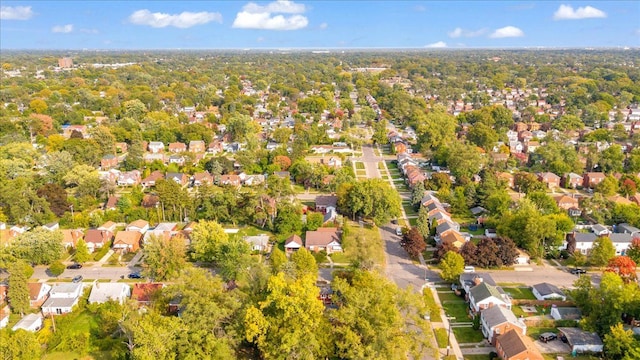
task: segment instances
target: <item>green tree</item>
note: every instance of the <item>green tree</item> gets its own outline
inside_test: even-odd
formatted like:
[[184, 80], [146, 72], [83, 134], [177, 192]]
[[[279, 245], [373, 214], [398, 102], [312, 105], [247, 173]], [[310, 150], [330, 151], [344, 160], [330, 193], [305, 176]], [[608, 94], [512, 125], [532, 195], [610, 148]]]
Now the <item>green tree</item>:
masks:
[[589, 254], [589, 263], [594, 266], [605, 266], [609, 261], [611, 259], [615, 257], [615, 248], [610, 238], [606, 237], [601, 237], [595, 240], [592, 248]]
[[448, 251], [444, 256], [440, 262], [440, 266], [442, 271], [440, 276], [445, 280], [451, 282], [455, 282], [459, 277], [462, 273], [464, 269], [464, 259], [461, 255], [457, 253], [452, 251]]
[[57, 277], [62, 274], [65, 271], [66, 267], [61, 261], [57, 260], [55, 261], [49, 265], [49, 271], [53, 276]]
[[401, 204], [400, 199], [396, 192], [392, 189], [388, 182], [381, 179], [368, 179], [351, 184], [344, 184], [337, 190], [338, 202], [339, 208], [354, 217], [359, 216], [368, 217], [372, 218], [376, 225], [380, 226], [389, 222], [391, 218], [398, 217], [400, 214]]
[[132, 360], [172, 360], [176, 358], [177, 350], [177, 338], [185, 330], [179, 318], [163, 316], [154, 311], [150, 311], [139, 315], [134, 315], [122, 322], [121, 327], [125, 335]]
[[299, 232], [303, 227], [300, 210], [295, 205], [286, 203], [282, 203], [277, 206], [278, 210], [274, 225], [275, 231], [280, 234], [284, 234], [286, 235]]
[[425, 188], [424, 183], [420, 182], [416, 184], [412, 190], [411, 204], [413, 205], [415, 209], [419, 209], [421, 205], [421, 201], [424, 196], [426, 192]]
[[88, 247], [84, 239], [79, 239], [76, 244], [76, 247], [74, 256], [74, 260], [79, 263], [83, 263], [87, 262], [90, 258], [90, 255]]
[[269, 261], [271, 265], [273, 274], [276, 274], [282, 270], [286, 263], [287, 265], [288, 260], [284, 252], [278, 248], [274, 248], [269, 259]]
[[625, 253], [625, 255], [631, 258], [636, 264], [640, 263], [640, 237], [636, 237], [632, 240], [631, 244]]
[[7, 296], [8, 296], [9, 303], [13, 312], [23, 315], [29, 310], [30, 303], [29, 300], [29, 291], [27, 285], [29, 276], [25, 270], [26, 267], [29, 267], [27, 263], [21, 260], [18, 260], [9, 265], [8, 271], [9, 273], [9, 278], [8, 283], [9, 287]]
[[388, 143], [387, 133], [387, 129], [386, 128], [387, 124], [386, 120], [381, 120], [375, 123], [374, 122], [373, 129], [374, 133], [373, 134], [372, 139], [374, 142], [374, 144], [384, 144]]
[[417, 229], [424, 239], [427, 239], [430, 234], [430, 224], [429, 220], [428, 209], [422, 206], [418, 212], [418, 216], [416, 226]]
[[597, 184], [595, 190], [605, 196], [611, 196], [617, 193], [619, 188], [618, 181], [613, 175], [607, 175], [604, 180]]
[[11, 359], [30, 360], [36, 360], [41, 358], [41, 346], [35, 333], [29, 331], [19, 330], [14, 332], [8, 328], [0, 330], [0, 357], [7, 360]]
[[37, 228], [34, 230], [26, 232], [17, 236], [10, 248], [11, 252], [18, 258], [31, 262], [33, 264], [49, 264], [61, 257], [64, 249], [62, 244], [63, 236], [62, 232], [58, 231], [50, 231], [43, 228]]
[[186, 258], [186, 247], [184, 238], [180, 236], [169, 238], [162, 235], [158, 236], [152, 235], [146, 243], [144, 250], [144, 271], [147, 276], [157, 281], [171, 280], [177, 276], [187, 265]]
[[307, 231], [314, 231], [321, 227], [324, 221], [324, 217], [322, 213], [316, 212], [309, 212], [307, 214], [306, 227]]
[[201, 221], [195, 225], [192, 233], [191, 234], [191, 246], [194, 259], [198, 261], [214, 262], [221, 246], [229, 241], [229, 238], [220, 224], [214, 221]]
[[290, 258], [291, 263], [294, 265], [296, 276], [297, 278], [301, 278], [305, 276], [317, 276], [318, 268], [315, 259], [311, 253], [305, 248], [301, 248], [292, 254]]

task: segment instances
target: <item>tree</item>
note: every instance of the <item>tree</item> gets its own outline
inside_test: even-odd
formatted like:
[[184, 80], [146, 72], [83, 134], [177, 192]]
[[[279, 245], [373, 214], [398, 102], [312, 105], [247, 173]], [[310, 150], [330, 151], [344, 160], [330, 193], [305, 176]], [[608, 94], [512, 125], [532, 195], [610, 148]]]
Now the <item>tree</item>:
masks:
[[84, 263], [90, 259], [90, 255], [88, 247], [85, 241], [82, 238], [77, 241], [76, 246], [74, 257], [74, 260], [79, 263]]
[[606, 271], [610, 271], [615, 273], [619, 275], [623, 280], [626, 283], [630, 282], [635, 280], [637, 276], [636, 273], [636, 264], [630, 257], [626, 256], [616, 256], [608, 261], [608, 263]]
[[421, 205], [421, 201], [425, 194], [426, 190], [424, 184], [420, 182], [416, 184], [412, 190], [411, 204], [413, 205], [415, 209], [419, 209]]
[[277, 359], [286, 357], [304, 359], [324, 358], [330, 354], [328, 337], [331, 328], [323, 315], [324, 305], [318, 299], [318, 290], [315, 284], [316, 275], [312, 276], [303, 276], [296, 279], [287, 279], [282, 272], [269, 278], [266, 298], [256, 306], [251, 305], [246, 311], [244, 318], [245, 336], [246, 340], [256, 345], [263, 357], [269, 359]]
[[294, 266], [296, 273], [296, 278], [301, 278], [307, 276], [317, 276], [318, 268], [315, 259], [311, 253], [305, 248], [301, 248], [292, 254], [290, 260]]
[[400, 215], [401, 204], [400, 199], [396, 192], [391, 187], [388, 182], [381, 179], [369, 179], [350, 184], [344, 184], [337, 190], [338, 202], [339, 208], [355, 217], [356, 216], [370, 217], [379, 226], [388, 223], [390, 219]]
[[436, 247], [436, 249], [433, 256], [437, 261], [441, 261], [443, 259], [447, 252], [456, 252], [458, 251], [457, 247], [450, 242], [440, 242]]
[[34, 112], [38, 114], [42, 114], [46, 112], [48, 108], [48, 106], [44, 100], [40, 99], [33, 99], [35, 100], [31, 100], [29, 104], [29, 108]]
[[53, 276], [57, 277], [62, 274], [65, 271], [66, 267], [61, 261], [57, 260], [52, 263], [51, 263], [49, 267], [49, 271]]
[[286, 235], [299, 232], [303, 227], [300, 210], [294, 205], [285, 203], [281, 203], [278, 207], [274, 225], [275, 231], [280, 234], [284, 234]]
[[452, 251], [448, 251], [444, 256], [440, 262], [440, 266], [442, 271], [440, 276], [445, 280], [451, 282], [455, 282], [464, 270], [464, 266], [465, 264], [464, 259], [461, 255], [457, 253]]
[[632, 330], [625, 330], [622, 323], [619, 323], [610, 327], [610, 332], [604, 335], [603, 341], [605, 348], [605, 352], [608, 358], [615, 360], [623, 359], [627, 352], [633, 347], [638, 347], [639, 343], [634, 337]]
[[37, 228], [34, 230], [26, 232], [17, 236], [10, 248], [11, 252], [18, 258], [31, 262], [33, 264], [49, 264], [61, 257], [64, 249], [62, 244], [63, 236], [62, 232], [58, 231], [50, 231], [43, 228]]
[[499, 249], [497, 255], [501, 262], [503, 266], [508, 266], [512, 265], [519, 254], [518, 250], [515, 244], [512, 240], [508, 238], [499, 237], [495, 238], [495, 242]]
[[195, 225], [192, 233], [191, 234], [191, 247], [193, 251], [193, 258], [198, 261], [212, 262], [216, 260], [216, 255], [219, 251], [220, 246], [224, 243], [228, 242], [229, 238], [220, 224], [214, 221], [201, 221]]
[[430, 225], [429, 220], [428, 209], [422, 206], [418, 212], [418, 216], [416, 224], [416, 227], [419, 232], [423, 237], [425, 239], [427, 239], [430, 233]]
[[26, 262], [21, 259], [10, 264], [8, 268], [9, 276], [8, 284], [9, 286], [7, 297], [10, 305], [13, 312], [23, 315], [29, 310], [30, 304], [29, 290], [27, 285], [29, 277], [25, 269], [28, 267], [30, 268]]
[[610, 238], [606, 237], [600, 237], [595, 240], [592, 248], [589, 254], [589, 261], [591, 265], [596, 266], [603, 266], [607, 264], [610, 259], [614, 258], [615, 254], [615, 248]]
[[640, 263], [640, 237], [635, 237], [634, 239], [633, 237], [631, 244], [625, 253], [625, 255], [632, 259], [632, 260], [637, 263], [635, 264]]
[[144, 251], [145, 255], [144, 260], [144, 271], [147, 276], [157, 281], [171, 280], [176, 277], [187, 266], [186, 257], [186, 247], [184, 238], [177, 236], [173, 238], [167, 237], [162, 235], [158, 236], [152, 235], [146, 243]]
[[401, 243], [402, 246], [413, 259], [417, 258], [426, 248], [426, 244], [423, 236], [417, 228], [418, 227], [413, 227], [403, 236], [403, 240]]
[[285, 264], [287, 264], [288, 260], [284, 252], [278, 248], [276, 246], [273, 250], [269, 259], [272, 269], [272, 274], [276, 274], [284, 269]]
[[69, 210], [69, 203], [67, 200], [67, 194], [65, 190], [60, 185], [53, 183], [49, 183], [44, 185], [37, 191], [37, 196], [44, 198], [48, 202], [50, 210], [58, 217], [62, 217], [65, 212]]
[[314, 231], [321, 227], [324, 221], [324, 217], [322, 213], [316, 212], [308, 212], [307, 214], [306, 227], [307, 231]]
[[142, 314], [135, 314], [121, 323], [121, 328], [127, 339], [127, 343], [132, 359], [148, 360], [152, 359], [161, 360], [170, 360], [176, 358], [177, 348], [177, 339], [179, 334], [183, 333], [185, 329], [181, 324], [181, 320], [177, 317], [172, 317], [162, 316], [153, 310]]
[[469, 241], [464, 243], [460, 250], [460, 254], [463, 258], [465, 263], [471, 265], [475, 265], [477, 262], [477, 247], [474, 242]]
[[499, 256], [500, 249], [494, 240], [490, 238], [482, 238], [477, 245], [476, 254], [476, 265], [484, 268], [495, 267], [499, 267], [503, 265], [501, 258]]
[[35, 333], [28, 331], [13, 331], [8, 328], [0, 330], [0, 358], [5, 359], [36, 360], [41, 358], [41, 346]]

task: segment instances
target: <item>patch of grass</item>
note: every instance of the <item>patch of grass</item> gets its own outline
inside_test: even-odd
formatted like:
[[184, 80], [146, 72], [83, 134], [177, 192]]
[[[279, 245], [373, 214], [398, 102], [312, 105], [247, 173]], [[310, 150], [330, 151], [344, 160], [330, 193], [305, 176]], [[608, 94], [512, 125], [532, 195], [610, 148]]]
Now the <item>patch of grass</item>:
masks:
[[447, 316], [451, 317], [455, 317], [455, 320], [451, 320], [451, 322], [467, 322], [471, 321], [470, 317], [468, 314], [468, 306], [463, 300], [462, 302], [458, 301], [443, 301], [442, 305]]
[[429, 313], [431, 322], [441, 322], [442, 320], [441, 316], [440, 307], [436, 303], [432, 293], [431, 289], [427, 288], [423, 290], [423, 297], [425, 305]]
[[472, 355], [464, 355], [464, 359], [467, 360], [491, 360], [491, 357], [488, 355], [490, 354], [476, 354]]
[[102, 257], [104, 257], [110, 249], [111, 245], [112, 242], [110, 240], [107, 244], [103, 245], [103, 247], [98, 250], [98, 251], [94, 253], [93, 259], [96, 261], [98, 261], [102, 259]]
[[403, 204], [403, 209], [404, 209], [407, 216], [412, 216], [417, 215], [417, 213], [414, 208], [411, 204]]
[[343, 239], [342, 244], [345, 257], [349, 259], [349, 263], [354, 261], [361, 262], [365, 262], [370, 261], [376, 264], [380, 265], [384, 264], [384, 243], [380, 235], [379, 229], [375, 226], [371, 228], [364, 227], [360, 228], [355, 222], [349, 221], [344, 225], [347, 228], [346, 235], [343, 234]]
[[385, 168], [383, 163], [382, 162], [378, 162], [377, 165], [378, 169], [380, 170], [384, 170]]
[[466, 227], [461, 227], [460, 232], [467, 232], [473, 235], [484, 235], [484, 229], [480, 228], [472, 231], [468, 228]]
[[334, 263], [347, 263], [349, 262], [349, 258], [343, 253], [334, 253], [330, 255], [331, 259]]
[[434, 331], [436, 340], [439, 348], [446, 348], [448, 345], [448, 333], [447, 329], [441, 328], [435, 328]]
[[464, 303], [465, 302], [463, 298], [459, 296], [452, 292], [438, 292], [438, 296], [441, 302], [447, 301], [449, 302], [453, 302], [458, 301], [462, 303]]
[[417, 220], [419, 219], [415, 218], [410, 218], [409, 220], [408, 218], [410, 226], [413, 226], [411, 227], [417, 226]]
[[476, 343], [480, 342], [484, 340], [484, 336], [480, 330], [476, 330], [471, 327], [452, 327], [452, 331], [455, 335], [458, 343]]
[[136, 256], [137, 252], [127, 252], [127, 253], [122, 255], [122, 259], [121, 260], [128, 263], [129, 262]]
[[504, 288], [503, 289], [506, 287], [523, 287], [527, 286], [523, 283], [509, 282], [500, 282], [496, 284]]
[[534, 339], [534, 340], [538, 339], [539, 335], [546, 332], [550, 332], [557, 333], [557, 328], [545, 327], [527, 327], [527, 335]]
[[524, 287], [503, 287], [503, 290], [508, 294], [514, 299], [519, 299], [536, 300], [535, 296], [534, 295], [531, 290], [531, 289]]
[[364, 170], [365, 168], [364, 163], [360, 162], [355, 162], [355, 166], [357, 170]]

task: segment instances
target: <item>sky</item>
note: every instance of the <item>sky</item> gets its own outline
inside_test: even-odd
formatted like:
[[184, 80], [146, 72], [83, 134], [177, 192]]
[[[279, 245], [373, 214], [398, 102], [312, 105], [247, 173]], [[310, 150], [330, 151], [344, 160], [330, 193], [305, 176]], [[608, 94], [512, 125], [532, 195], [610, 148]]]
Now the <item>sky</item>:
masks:
[[46, 1], [39, 0], [21, 1], [1, 0], [0, 5], [0, 49], [36, 49], [51, 50], [82, 49], [311, 49], [356, 48], [444, 48], [585, 47], [640, 47], [640, 1], [512, 1], [302, 1], [278, 0], [270, 2], [224, 1]]

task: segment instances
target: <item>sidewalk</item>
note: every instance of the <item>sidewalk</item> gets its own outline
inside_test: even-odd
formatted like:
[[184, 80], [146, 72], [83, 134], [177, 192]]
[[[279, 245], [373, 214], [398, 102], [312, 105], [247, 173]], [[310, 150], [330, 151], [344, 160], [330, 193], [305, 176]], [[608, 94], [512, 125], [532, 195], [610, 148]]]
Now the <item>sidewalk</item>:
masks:
[[139, 250], [129, 263], [128, 262], [127, 267], [132, 268], [136, 266], [136, 265], [140, 260], [144, 254], [142, 250]]
[[114, 252], [113, 250], [109, 250], [100, 260], [95, 263], [97, 266], [101, 266], [105, 264], [113, 254]]

